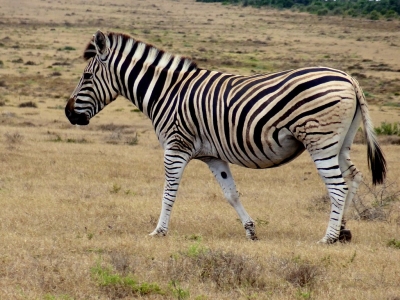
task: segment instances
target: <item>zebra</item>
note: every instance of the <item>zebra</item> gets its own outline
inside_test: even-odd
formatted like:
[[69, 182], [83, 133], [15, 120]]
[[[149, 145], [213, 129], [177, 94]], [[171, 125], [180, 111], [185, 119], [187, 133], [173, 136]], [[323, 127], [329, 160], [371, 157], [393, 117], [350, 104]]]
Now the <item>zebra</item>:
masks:
[[291, 161], [307, 150], [326, 186], [331, 202], [331, 211], [325, 236], [318, 242], [327, 244], [351, 240], [351, 232], [345, 228], [344, 214], [353, 198], [362, 179], [362, 174], [350, 160], [350, 148], [362, 120], [367, 147], [368, 163], [374, 185], [383, 183], [387, 170], [385, 158], [376, 138], [364, 95], [356, 79], [342, 71], [326, 67], [310, 67], [283, 71], [274, 73], [245, 76], [231, 74], [199, 68], [195, 62], [188, 58], [166, 52], [123, 33], [108, 32], [104, 33], [99, 30], [95, 33], [85, 49], [83, 56], [88, 63], [78, 84], [66, 104], [65, 113], [71, 124], [87, 125], [92, 117], [120, 95], [128, 99], [150, 119], [164, 153], [165, 180], [160, 217], [152, 236], [163, 236], [167, 234], [170, 216], [184, 169], [190, 160], [196, 159], [206, 163], [220, 185], [227, 200], [236, 211], [244, 227], [248, 239], [256, 240], [255, 223], [241, 203], [229, 165], [234, 164], [249, 168], [260, 169], [277, 167]]

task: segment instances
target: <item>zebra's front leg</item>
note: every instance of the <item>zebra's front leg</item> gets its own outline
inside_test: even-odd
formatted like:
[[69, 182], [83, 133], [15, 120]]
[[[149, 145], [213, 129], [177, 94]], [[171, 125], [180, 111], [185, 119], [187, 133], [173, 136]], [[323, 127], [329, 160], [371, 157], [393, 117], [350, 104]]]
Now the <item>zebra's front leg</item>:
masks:
[[165, 180], [163, 196], [162, 201], [162, 207], [160, 216], [158, 222], [157, 226], [150, 236], [164, 236], [167, 234], [170, 217], [178, 189], [179, 185], [184, 169], [188, 162], [189, 158], [187, 154], [176, 150], [166, 150], [164, 157]]
[[258, 240], [255, 231], [255, 223], [249, 215], [241, 204], [234, 180], [230, 171], [228, 163], [218, 159], [212, 159], [210, 160], [204, 160], [207, 164], [212, 172], [219, 183], [221, 187], [228, 202], [233, 206], [237, 213], [245, 229], [247, 238], [254, 240]]

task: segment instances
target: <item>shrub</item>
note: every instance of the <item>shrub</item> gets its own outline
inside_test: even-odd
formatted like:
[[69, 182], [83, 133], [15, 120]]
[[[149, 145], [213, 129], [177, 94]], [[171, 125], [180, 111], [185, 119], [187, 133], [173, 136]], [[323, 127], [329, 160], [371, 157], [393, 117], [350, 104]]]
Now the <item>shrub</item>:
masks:
[[29, 101], [28, 102], [24, 102], [19, 104], [18, 107], [22, 108], [24, 107], [28, 107], [37, 108], [37, 104], [35, 102]]
[[323, 9], [319, 9], [317, 12], [318, 17], [319, 16], [323, 16], [328, 15], [329, 11], [328, 13], [328, 9], [324, 8], [321, 8]]
[[266, 284], [263, 276], [264, 270], [262, 266], [255, 258], [244, 255], [239, 255], [232, 252], [225, 252], [218, 250], [210, 250], [203, 247], [198, 243], [190, 246], [188, 251], [171, 257], [168, 266], [168, 277], [174, 280], [187, 280], [193, 276], [202, 282], [210, 282], [219, 290], [227, 290], [238, 287], [264, 288]]
[[62, 75], [61, 72], [57, 71], [55, 71], [51, 73], [50, 76], [53, 77], [57, 77]]
[[400, 249], [400, 240], [392, 239], [387, 242], [387, 246], [390, 247], [398, 249]]
[[19, 132], [15, 132], [13, 133], [5, 133], [5, 135], [4, 135], [8, 143], [13, 144], [17, 144], [22, 142], [23, 138], [23, 137]]
[[172, 280], [169, 285], [170, 288], [173, 294], [177, 299], [182, 300], [187, 298], [191, 296], [190, 295], [189, 291], [182, 288], [181, 287], [179, 282], [174, 280]]
[[392, 123], [382, 122], [380, 127], [375, 127], [375, 130], [376, 134], [381, 135], [396, 135], [400, 136], [400, 123]]
[[373, 10], [369, 15], [369, 19], [374, 20], [379, 20], [380, 16], [379, 12], [378, 12], [375, 10]]
[[71, 46], [66, 46], [62, 48], [59, 48], [56, 50], [61, 51], [73, 51], [77, 49]]
[[126, 140], [126, 144], [133, 146], [138, 144], [139, 142], [138, 136], [136, 133], [136, 135], [132, 137], [128, 137]]
[[17, 63], [23, 63], [23, 59], [21, 58], [17, 58], [19, 59], [15, 59], [10, 62]]
[[310, 286], [318, 275], [319, 274], [319, 270], [316, 266], [309, 263], [295, 263], [287, 268], [284, 272], [285, 274], [284, 278], [289, 282], [295, 286], [302, 287], [306, 287]]
[[387, 221], [393, 209], [395, 203], [400, 200], [400, 191], [398, 188], [396, 183], [394, 182], [385, 181], [380, 187], [376, 187], [374, 188], [364, 182], [360, 185], [360, 189], [357, 193], [357, 197], [353, 197], [353, 202], [356, 215], [354, 219], [359, 219], [368, 221], [372, 221], [376, 220], [381, 221]]
[[92, 276], [103, 290], [106, 292], [109, 297], [113, 299], [118, 298], [122, 298], [132, 296], [142, 296], [146, 295], [155, 294], [164, 295], [164, 293], [158, 285], [154, 283], [149, 283], [145, 282], [141, 283], [137, 282], [131, 275], [123, 276], [113, 272], [110, 268], [102, 267], [99, 263], [91, 269]]
[[315, 283], [316, 279], [322, 274], [322, 268], [308, 261], [300, 259], [301, 258], [297, 256], [291, 259], [275, 259], [275, 268], [278, 273], [288, 282], [298, 288], [307, 288], [311, 289]]

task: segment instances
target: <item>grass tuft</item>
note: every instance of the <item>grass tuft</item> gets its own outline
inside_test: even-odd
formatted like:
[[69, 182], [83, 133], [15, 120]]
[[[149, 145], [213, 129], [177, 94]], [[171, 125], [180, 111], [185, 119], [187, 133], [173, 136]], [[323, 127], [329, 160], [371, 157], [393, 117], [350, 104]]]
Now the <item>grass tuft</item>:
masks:
[[126, 140], [126, 144], [130, 145], [131, 146], [138, 145], [139, 141], [137, 133], [134, 136], [130, 137], [129, 136]]
[[182, 300], [190, 297], [190, 293], [189, 291], [184, 289], [181, 287], [179, 282], [175, 280], [172, 280], [169, 285], [170, 289], [171, 290], [173, 295], [179, 300]]
[[111, 123], [106, 123], [108, 124], [103, 124], [98, 126], [99, 129], [103, 131], [113, 131], [111, 132], [117, 131], [121, 131], [126, 128], [131, 127], [127, 125], [122, 125]]
[[322, 273], [321, 267], [311, 263], [311, 262], [301, 260], [298, 256], [294, 258], [289, 260], [280, 260], [278, 265], [281, 268], [278, 267], [278, 271], [285, 280], [290, 283], [296, 287], [303, 288], [307, 288], [311, 289], [315, 283], [317, 279]]
[[65, 46], [61, 48], [56, 49], [59, 51], [73, 51], [77, 49], [71, 46]]
[[149, 283], [145, 282], [141, 283], [137, 282], [131, 275], [122, 276], [114, 272], [109, 268], [101, 266], [99, 262], [97, 265], [91, 269], [91, 273], [93, 278], [98, 284], [106, 293], [108, 297], [115, 299], [116, 298], [122, 298], [132, 296], [142, 296], [154, 294], [164, 295], [164, 293], [158, 285], [154, 283]]
[[391, 239], [387, 242], [387, 246], [390, 247], [398, 249], [400, 249], [400, 240], [392, 239]]
[[237, 254], [232, 252], [226, 252], [218, 250], [213, 250], [207, 249], [197, 243], [190, 246], [188, 250], [176, 256], [172, 256], [168, 268], [169, 277], [179, 281], [183, 280], [187, 280], [194, 277], [201, 282], [206, 283], [210, 283], [218, 290], [227, 290], [238, 287], [250, 287], [260, 289], [264, 288], [266, 284], [262, 275], [264, 270], [261, 264], [259, 264], [255, 258]]
[[390, 123], [386, 122], [382, 122], [380, 126], [381, 127], [375, 127], [375, 130], [376, 134], [381, 135], [393, 135], [400, 136], [400, 123], [398, 122]]
[[13, 132], [15, 133], [5, 133], [4, 135], [6, 139], [6, 141], [10, 144], [17, 144], [21, 143], [24, 137], [18, 132]]
[[24, 102], [19, 104], [18, 107], [23, 108], [25, 107], [38, 108], [37, 104], [36, 103], [32, 101], [27, 101], [29, 102]]

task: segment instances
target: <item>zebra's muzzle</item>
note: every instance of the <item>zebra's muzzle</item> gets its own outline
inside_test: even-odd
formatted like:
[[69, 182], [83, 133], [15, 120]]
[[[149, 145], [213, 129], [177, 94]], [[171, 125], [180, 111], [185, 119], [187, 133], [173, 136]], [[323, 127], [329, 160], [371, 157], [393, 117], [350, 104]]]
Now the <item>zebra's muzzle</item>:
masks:
[[85, 114], [81, 114], [75, 113], [72, 109], [72, 112], [66, 105], [65, 110], [65, 112], [66, 116], [72, 125], [88, 125], [89, 123], [89, 119], [87, 115]]

